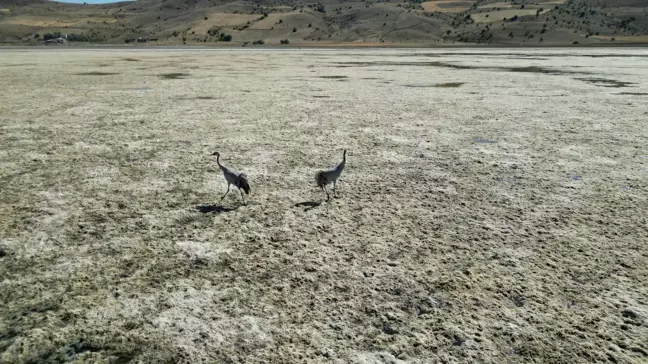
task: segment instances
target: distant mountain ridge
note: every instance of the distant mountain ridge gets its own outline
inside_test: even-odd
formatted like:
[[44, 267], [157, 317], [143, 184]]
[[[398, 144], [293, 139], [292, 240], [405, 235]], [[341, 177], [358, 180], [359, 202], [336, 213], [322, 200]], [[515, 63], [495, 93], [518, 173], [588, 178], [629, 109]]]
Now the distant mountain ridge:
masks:
[[648, 0], [590, 0], [570, 1], [558, 0], [516, 1], [483, 0], [395, 1], [350, 1], [328, 0], [320, 1], [268, 0], [246, 1], [206, 0], [142, 0], [131, 2], [91, 5], [60, 3], [42, 0], [0, 0], [0, 42], [11, 44], [40, 44], [47, 33], [73, 34], [74, 41], [112, 44], [136, 41], [160, 44], [198, 44], [202, 45], [233, 44], [242, 45], [255, 43], [272, 44], [327, 45], [345, 44], [368, 45], [400, 45], [427, 46], [457, 44], [539, 45], [603, 44], [626, 43], [638, 44], [648, 43]]

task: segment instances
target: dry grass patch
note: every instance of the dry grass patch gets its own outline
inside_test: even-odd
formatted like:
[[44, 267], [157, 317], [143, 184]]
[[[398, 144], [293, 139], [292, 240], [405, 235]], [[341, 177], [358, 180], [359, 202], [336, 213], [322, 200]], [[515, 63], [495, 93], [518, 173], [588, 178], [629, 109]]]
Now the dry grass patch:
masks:
[[474, 1], [454, 0], [444, 0], [440, 1], [430, 1], [421, 3], [425, 11], [430, 12], [438, 11], [439, 12], [460, 12], [469, 9], [474, 3]]
[[[478, 9], [496, 9], [498, 8], [502, 9], [519, 8], [521, 4], [515, 4], [503, 2], [498, 2], [496, 3], [492, 3], [478, 6]], [[533, 8], [542, 8], [544, 9], [551, 8], [564, 3], [568, 0], [558, 0], [556, 1], [545, 2], [534, 4], [524, 4], [528, 7], [529, 6]]]
[[192, 31], [194, 31], [200, 35], [206, 35], [209, 29], [214, 26], [218, 27], [229, 28], [245, 24], [249, 21], [251, 22], [257, 19], [262, 15], [258, 14], [237, 14], [220, 12], [206, 13], [207, 21], [203, 18], [191, 24]]
[[3, 23], [14, 25], [22, 25], [32, 27], [48, 28], [57, 29], [61, 29], [65, 27], [70, 28], [76, 28], [85, 29], [91, 23], [115, 23], [117, 19], [109, 17], [87, 17], [80, 15], [75, 15], [71, 18], [67, 16], [63, 17], [55, 14], [51, 16], [23, 15], [15, 16], [3, 20]]
[[[300, 14], [298, 11], [277, 13], [269, 13], [267, 17], [258, 21], [261, 15], [254, 19], [255, 21], [250, 25], [250, 29], [254, 29], [259, 30], [275, 28], [276, 29], [282, 29], [284, 26], [287, 30], [293, 27], [287, 25], [288, 23], [293, 24], [293, 20], [296, 20], [300, 18], [312, 18], [311, 16], [301, 13]], [[277, 24], [281, 19], [285, 24]], [[287, 20], [291, 20], [290, 22]]]
[[[499, 22], [503, 20], [504, 18], [509, 19], [515, 16], [522, 17], [520, 16], [535, 15], [539, 9], [531, 8], [526, 8], [524, 9], [511, 9], [495, 11], [488, 12], [484, 13], [472, 14], [471, 16], [474, 21], [478, 23], [486, 23]], [[546, 8], [540, 12], [543, 13], [549, 12], [552, 9]]]

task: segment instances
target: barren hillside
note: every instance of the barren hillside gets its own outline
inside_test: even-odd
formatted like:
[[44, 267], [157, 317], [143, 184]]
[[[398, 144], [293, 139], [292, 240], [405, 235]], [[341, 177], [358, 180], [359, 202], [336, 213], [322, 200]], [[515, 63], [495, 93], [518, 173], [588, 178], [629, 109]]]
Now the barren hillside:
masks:
[[56, 3], [48, 1], [4, 1], [0, 2], [0, 42], [18, 44], [39, 44], [46, 34], [74, 35], [70, 41], [94, 43], [124, 43], [138, 40], [160, 44], [229, 44], [243, 45], [247, 43], [316, 45], [349, 43], [358, 44], [410, 45], [466, 44], [549, 45], [643, 43], [648, 41], [648, 0], [598, 1], [591, 0], [579, 1], [550, 0], [530, 1], [467, 0], [413, 1], [352, 1], [326, 0], [321, 2], [284, 0], [233, 1], [215, 0], [145, 0], [104, 5], [85, 5]]

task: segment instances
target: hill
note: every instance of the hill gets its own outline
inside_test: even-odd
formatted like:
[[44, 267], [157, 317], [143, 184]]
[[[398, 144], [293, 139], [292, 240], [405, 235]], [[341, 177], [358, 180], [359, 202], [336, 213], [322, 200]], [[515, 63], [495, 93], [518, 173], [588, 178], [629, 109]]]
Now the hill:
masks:
[[243, 44], [247, 43], [317, 45], [338, 44], [427, 45], [462, 44], [541, 45], [648, 43], [648, 0], [584, 0], [576, 1], [554, 0], [526, 1], [483, 0], [395, 1], [342, 1], [338, 0], [310, 1], [284, 0], [231, 1], [223, 0], [145, 0], [99, 5], [70, 4], [39, 0], [0, 0], [0, 42], [15, 44], [40, 44], [47, 33], [67, 35], [69, 41], [113, 44], [137, 41], [161, 44]]

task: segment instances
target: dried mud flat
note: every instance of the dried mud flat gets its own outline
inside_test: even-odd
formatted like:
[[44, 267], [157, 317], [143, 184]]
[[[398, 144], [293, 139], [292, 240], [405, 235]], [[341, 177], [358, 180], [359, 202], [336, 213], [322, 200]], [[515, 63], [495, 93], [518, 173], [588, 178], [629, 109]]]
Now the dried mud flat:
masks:
[[[447, 363], [594, 362], [645, 363], [648, 359], [648, 105], [648, 49], [443, 50], [38, 50], [0, 50], [0, 309], [0, 362], [222, 362]], [[226, 186], [210, 153], [220, 151], [224, 164], [247, 172], [253, 190], [247, 207], [235, 190], [219, 205], [218, 200]], [[340, 197], [327, 202], [314, 185], [314, 171], [337, 164], [345, 147], [349, 150], [347, 167], [339, 183]]]

